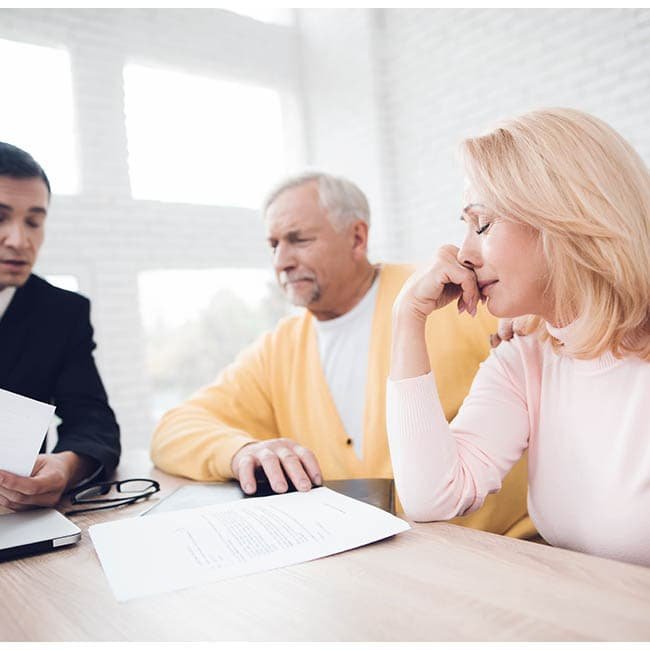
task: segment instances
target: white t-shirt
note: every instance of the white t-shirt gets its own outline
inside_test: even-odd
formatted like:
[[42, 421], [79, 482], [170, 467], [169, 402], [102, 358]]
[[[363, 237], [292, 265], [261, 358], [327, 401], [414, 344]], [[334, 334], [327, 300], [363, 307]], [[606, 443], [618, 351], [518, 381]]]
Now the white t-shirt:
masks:
[[0, 291], [0, 320], [1, 320], [9, 305], [16, 291], [16, 287], [10, 286], [12, 287], [6, 287]]
[[318, 341], [321, 364], [333, 399], [345, 429], [354, 446], [355, 453], [360, 457], [362, 453], [363, 431], [370, 340], [378, 286], [377, 279], [361, 300], [352, 310], [337, 318], [325, 321], [314, 320]]

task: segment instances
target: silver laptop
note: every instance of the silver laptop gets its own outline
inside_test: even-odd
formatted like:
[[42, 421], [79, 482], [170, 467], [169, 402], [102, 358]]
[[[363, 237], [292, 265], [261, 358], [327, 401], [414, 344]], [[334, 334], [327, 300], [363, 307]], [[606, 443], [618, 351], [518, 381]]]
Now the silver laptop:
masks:
[[0, 515], [0, 561], [52, 550], [56, 548], [76, 543], [81, 538], [81, 531], [78, 527], [56, 510], [50, 509], [33, 510]]

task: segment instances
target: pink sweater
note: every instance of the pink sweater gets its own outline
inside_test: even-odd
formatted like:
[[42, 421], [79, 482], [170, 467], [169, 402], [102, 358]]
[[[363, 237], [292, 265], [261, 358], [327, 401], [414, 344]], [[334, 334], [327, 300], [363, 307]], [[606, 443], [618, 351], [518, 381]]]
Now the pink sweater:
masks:
[[[447, 424], [438, 399], [435, 381], [432, 374], [387, 383], [387, 424], [391, 455], [398, 494], [407, 515], [418, 521], [446, 520], [479, 508], [487, 494], [500, 490], [502, 478], [528, 447], [529, 453], [529, 514], [543, 537], [551, 544], [601, 556], [650, 566], [650, 363], [631, 357], [621, 360], [608, 353], [595, 360], [579, 360], [554, 352], [549, 342], [542, 344], [532, 335], [501, 344], [480, 367], [469, 394], [452, 424]], [[547, 328], [554, 337], [566, 343], [571, 335], [571, 326], [563, 329]]]

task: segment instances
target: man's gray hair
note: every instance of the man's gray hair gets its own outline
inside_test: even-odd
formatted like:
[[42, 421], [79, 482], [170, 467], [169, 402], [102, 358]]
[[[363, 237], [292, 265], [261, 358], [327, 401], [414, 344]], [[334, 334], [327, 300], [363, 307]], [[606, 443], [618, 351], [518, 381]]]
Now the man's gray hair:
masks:
[[274, 187], [263, 203], [263, 214], [265, 215], [269, 207], [284, 191], [301, 186], [310, 182], [316, 182], [318, 186], [319, 201], [322, 207], [327, 211], [334, 226], [339, 229], [357, 220], [362, 220], [370, 226], [370, 211], [368, 201], [365, 195], [357, 185], [347, 179], [320, 172], [308, 172], [287, 178]]

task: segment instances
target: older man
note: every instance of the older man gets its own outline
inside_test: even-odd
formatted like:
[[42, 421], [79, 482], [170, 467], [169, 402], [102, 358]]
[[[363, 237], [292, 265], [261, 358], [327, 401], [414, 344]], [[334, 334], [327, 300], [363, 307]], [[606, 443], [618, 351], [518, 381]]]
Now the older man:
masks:
[[[368, 203], [360, 189], [346, 179], [315, 173], [287, 179], [270, 194], [264, 206], [265, 225], [277, 278], [291, 303], [307, 308], [301, 315], [289, 317], [247, 349], [210, 384], [186, 402], [166, 413], [153, 434], [152, 459], [163, 470], [200, 480], [238, 479], [246, 493], [256, 490], [255, 469], [262, 467], [276, 493], [288, 490], [287, 477], [301, 491], [328, 479], [393, 477], [385, 424], [385, 388], [389, 365], [392, 302], [414, 268], [404, 265], [372, 264], [366, 256], [370, 218]], [[429, 352], [447, 418], [454, 417], [481, 361], [488, 355], [490, 331], [496, 327], [491, 317], [481, 309], [475, 319], [458, 313], [453, 307], [433, 313], [428, 323]], [[506, 479], [502, 491], [489, 497], [481, 510], [455, 521], [464, 525], [523, 537], [533, 532], [526, 510], [526, 467], [519, 464]]]
[[56, 504], [65, 490], [84, 480], [109, 475], [118, 463], [120, 452], [119, 428], [111, 409], [92, 355], [94, 347], [89, 301], [80, 295], [54, 287], [31, 272], [43, 241], [50, 196], [50, 184], [44, 171], [28, 153], [12, 145], [0, 142], [0, 388], [56, 405], [56, 414], [61, 420], [58, 430], [58, 442], [51, 453], [45, 453], [45, 442], [29, 478], [0, 470], [0, 505], [14, 509]]

